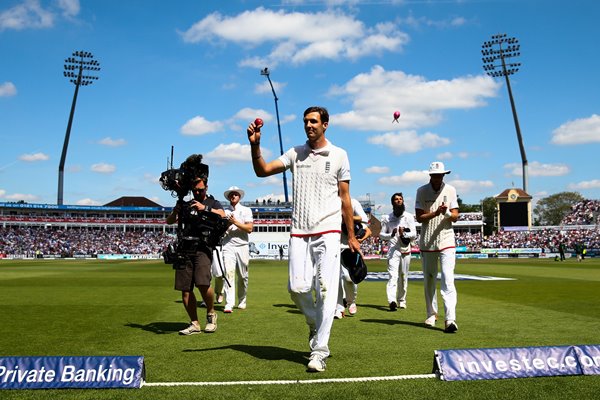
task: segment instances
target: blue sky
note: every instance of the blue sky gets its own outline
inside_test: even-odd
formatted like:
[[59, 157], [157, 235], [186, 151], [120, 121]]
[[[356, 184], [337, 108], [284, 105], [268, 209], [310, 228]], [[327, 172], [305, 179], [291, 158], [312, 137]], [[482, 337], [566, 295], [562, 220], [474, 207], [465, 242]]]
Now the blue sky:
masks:
[[[401, 190], [412, 208], [417, 187], [427, 182], [426, 169], [431, 161], [442, 160], [452, 172], [445, 180], [453, 184], [465, 203], [474, 203], [512, 187], [522, 187], [521, 162], [507, 89], [502, 79], [492, 79], [483, 73], [480, 46], [498, 32], [520, 40], [522, 69], [510, 78], [529, 165], [528, 191], [536, 200], [561, 191], [579, 191], [585, 198], [600, 199], [600, 179], [597, 166], [600, 134], [600, 74], [597, 69], [600, 3], [589, 1], [500, 0], [420, 1], [350, 1], [283, 0], [263, 1], [137, 0], [115, 1], [69, 0], [1, 0], [0, 9], [0, 200], [56, 204], [57, 198], [58, 166], [75, 86], [63, 77], [64, 60], [77, 50], [91, 51], [101, 65], [98, 82], [80, 89], [65, 168], [64, 203], [102, 205], [121, 196], [145, 196], [167, 207], [176, 201], [156, 183], [174, 145], [176, 167], [191, 153], [202, 153], [211, 169], [209, 191], [220, 199], [231, 184], [245, 188], [246, 200], [283, 199], [282, 175], [261, 179], [253, 175], [245, 128], [258, 115], [265, 120], [262, 143], [268, 160], [279, 155], [274, 97], [261, 69], [268, 66], [277, 93], [284, 150], [306, 141], [302, 126], [302, 110], [311, 105], [325, 105], [332, 115], [326, 137], [349, 152], [352, 197], [375, 202], [378, 212], [388, 212], [390, 194]], [[395, 110], [402, 112], [398, 123], [392, 123]]]

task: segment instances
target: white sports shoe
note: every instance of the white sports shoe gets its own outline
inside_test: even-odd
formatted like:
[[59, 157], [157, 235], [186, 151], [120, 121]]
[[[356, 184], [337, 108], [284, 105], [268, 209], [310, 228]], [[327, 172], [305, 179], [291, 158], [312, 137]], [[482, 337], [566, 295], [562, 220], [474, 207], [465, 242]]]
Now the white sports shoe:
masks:
[[233, 311], [232, 307], [230, 306], [226, 306], [223, 311], [225, 313], [232, 313]]
[[348, 311], [350, 315], [355, 315], [357, 312], [357, 307], [355, 303], [353, 303], [348, 307]]
[[325, 358], [319, 355], [315, 354], [310, 356], [310, 360], [307, 366], [307, 371], [310, 372], [321, 372], [325, 371], [326, 367]]
[[215, 313], [209, 313], [211, 314], [207, 314], [207, 322], [205, 328], [205, 332], [208, 333], [214, 333], [217, 329], [217, 314]]
[[401, 301], [399, 304], [399, 308], [402, 309], [406, 309], [407, 307], [407, 305], [405, 301]]
[[190, 323], [188, 327], [184, 329], [179, 331], [179, 334], [182, 335], [190, 335], [197, 334], [201, 333], [201, 328], [198, 326], [192, 323]]
[[344, 311], [338, 310], [336, 310], [334, 314], [334, 319], [340, 319], [344, 318]]
[[244, 302], [240, 303], [239, 304], [237, 307], [239, 309], [246, 309], [247, 307], [245, 300]]
[[424, 322], [425, 325], [430, 327], [434, 327], [437, 319], [437, 316], [435, 315], [431, 315], [433, 316], [428, 317]]

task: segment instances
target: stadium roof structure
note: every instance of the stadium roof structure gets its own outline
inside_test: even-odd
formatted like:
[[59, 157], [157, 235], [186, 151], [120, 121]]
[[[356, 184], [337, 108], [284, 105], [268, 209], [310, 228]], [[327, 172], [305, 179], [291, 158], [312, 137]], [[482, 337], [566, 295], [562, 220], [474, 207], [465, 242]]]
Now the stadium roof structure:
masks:
[[123, 196], [106, 204], [103, 206], [110, 207], [164, 207], [157, 203], [144, 197], [138, 196]]
[[532, 199], [532, 196], [527, 193], [523, 190], [518, 188], [509, 188], [511, 189], [506, 189], [496, 196], [494, 197], [497, 199], [509, 199], [510, 195], [515, 194], [519, 197], [518, 198], [523, 200], [528, 199]]

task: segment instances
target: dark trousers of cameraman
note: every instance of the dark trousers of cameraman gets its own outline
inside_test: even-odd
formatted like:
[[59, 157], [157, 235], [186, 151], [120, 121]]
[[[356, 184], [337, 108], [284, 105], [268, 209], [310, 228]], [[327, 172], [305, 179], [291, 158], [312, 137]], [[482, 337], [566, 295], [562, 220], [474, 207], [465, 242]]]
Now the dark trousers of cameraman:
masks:
[[197, 300], [193, 290], [195, 285], [199, 290], [201, 295], [207, 307], [207, 314], [214, 314], [214, 293], [211, 287], [211, 278], [212, 250], [207, 249], [197, 251], [195, 255], [189, 256], [189, 260], [182, 269], [175, 269], [175, 290], [182, 291], [182, 298], [184, 306], [192, 322], [198, 322], [197, 307]]

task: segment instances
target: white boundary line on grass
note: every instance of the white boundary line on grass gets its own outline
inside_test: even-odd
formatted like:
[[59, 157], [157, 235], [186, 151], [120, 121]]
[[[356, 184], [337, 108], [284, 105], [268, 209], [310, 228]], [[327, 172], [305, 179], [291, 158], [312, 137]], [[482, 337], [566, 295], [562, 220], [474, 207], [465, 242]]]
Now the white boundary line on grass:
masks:
[[141, 387], [148, 386], [221, 386], [244, 385], [274, 385], [297, 384], [333, 383], [363, 382], [378, 381], [403, 380], [414, 379], [425, 379], [436, 378], [437, 374], [424, 374], [420, 375], [406, 375], [394, 376], [372, 377], [344, 378], [317, 379], [297, 380], [244, 381], [207, 382], [144, 382]]

